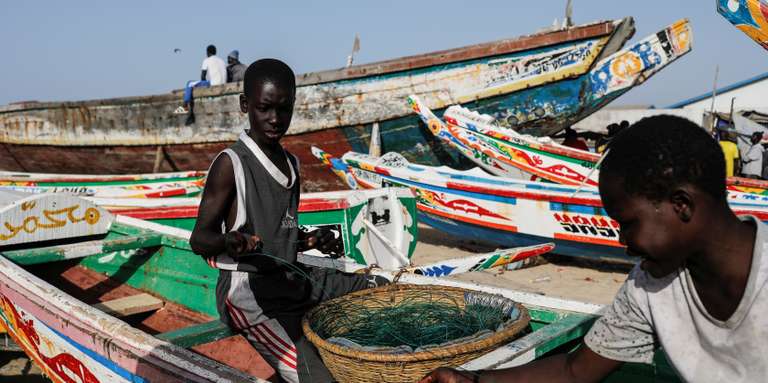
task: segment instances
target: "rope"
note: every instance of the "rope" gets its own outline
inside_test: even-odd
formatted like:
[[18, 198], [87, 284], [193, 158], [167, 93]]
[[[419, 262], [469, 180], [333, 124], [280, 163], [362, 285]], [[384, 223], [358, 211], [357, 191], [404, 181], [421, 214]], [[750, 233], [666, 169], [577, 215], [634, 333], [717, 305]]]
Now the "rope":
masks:
[[322, 339], [344, 338], [364, 347], [395, 347], [408, 346], [414, 349], [430, 345], [439, 345], [475, 335], [487, 331], [495, 331], [509, 319], [509, 314], [502, 307], [484, 304], [468, 304], [464, 306], [448, 295], [435, 292], [413, 292], [397, 303], [377, 298], [367, 298], [364, 302], [356, 301], [340, 302], [313, 319], [312, 327]]

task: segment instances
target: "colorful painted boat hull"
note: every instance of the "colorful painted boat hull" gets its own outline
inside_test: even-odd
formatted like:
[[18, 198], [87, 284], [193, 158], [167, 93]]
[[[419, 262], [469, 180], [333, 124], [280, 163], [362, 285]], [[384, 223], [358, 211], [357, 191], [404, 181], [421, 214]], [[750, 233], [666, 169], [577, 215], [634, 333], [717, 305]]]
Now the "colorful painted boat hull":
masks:
[[764, 48], [768, 50], [768, 2], [761, 0], [717, 0], [717, 11], [728, 21]]
[[[400, 151], [413, 160], [429, 164], [468, 165], [458, 154], [439, 145], [410, 113], [404, 97], [416, 93], [436, 111], [456, 102], [496, 116], [520, 129], [543, 134], [558, 130], [586, 116], [613, 98], [609, 95], [598, 100], [584, 96], [583, 88], [590, 83], [589, 72], [597, 62], [619, 50], [634, 30], [633, 21], [629, 18], [621, 21], [601, 22], [518, 38], [332, 71], [298, 76], [297, 103], [291, 128], [283, 141], [285, 147], [300, 157], [304, 177], [313, 181], [305, 185], [305, 191], [331, 190], [341, 186], [332, 176], [311, 165], [310, 143], [322, 142], [340, 153], [367, 148], [372, 124], [379, 123], [384, 151]], [[237, 108], [240, 83], [196, 91], [198, 122], [192, 126], [184, 126], [184, 117], [171, 114], [180, 101], [180, 95], [170, 95], [80, 102], [18, 104], [0, 108], [0, 169], [72, 173], [132, 173], [151, 172], [158, 163], [161, 171], [207, 168], [214, 155], [231, 143], [248, 124]]]
[[[455, 236], [489, 242], [506, 247], [525, 246], [538, 243], [553, 242], [557, 245], [555, 252], [565, 255], [623, 262], [633, 262], [625, 253], [619, 241], [619, 224], [609, 218], [603, 207], [596, 187], [585, 187], [580, 190], [576, 187], [491, 176], [480, 170], [462, 171], [411, 164], [395, 153], [389, 153], [379, 158], [351, 152], [344, 155], [340, 162], [320, 150], [316, 150], [317, 155], [337, 170], [351, 174], [355, 181], [352, 187], [375, 188], [385, 185], [411, 188], [417, 198], [420, 221]], [[768, 197], [745, 193], [731, 192], [728, 197], [731, 206], [737, 214], [751, 214], [768, 221]]]

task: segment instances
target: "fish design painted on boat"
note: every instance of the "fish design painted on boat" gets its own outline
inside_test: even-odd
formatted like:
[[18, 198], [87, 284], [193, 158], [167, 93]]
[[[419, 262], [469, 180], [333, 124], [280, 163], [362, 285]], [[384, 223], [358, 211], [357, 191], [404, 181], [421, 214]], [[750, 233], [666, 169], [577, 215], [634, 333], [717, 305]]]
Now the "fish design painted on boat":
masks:
[[[511, 127], [535, 134], [553, 133], [588, 115], [617, 96], [619, 91], [600, 96], [602, 90], [594, 87], [590, 74], [597, 64], [621, 49], [634, 32], [634, 20], [628, 18], [551, 30], [531, 35], [329, 71], [297, 75], [297, 100], [291, 127], [281, 143], [299, 157], [305, 179], [304, 191], [338, 190], [341, 184], [311, 159], [311, 143], [323, 142], [341, 152], [367, 149], [373, 124], [380, 124], [381, 146], [387, 151], [397, 151], [420, 163], [466, 168], [469, 164], [462, 156], [434, 140], [402, 100], [410, 94], [417, 94], [435, 111], [456, 103], [493, 115]], [[172, 113], [181, 101], [180, 93], [76, 102], [22, 103], [0, 107], [0, 168], [7, 170], [56, 173], [135, 173], [207, 168], [215, 155], [236, 140], [239, 133], [248, 126], [246, 116], [240, 112], [237, 100], [242, 82], [195, 90], [197, 123], [188, 127], [183, 118]], [[615, 76], [604, 80], [607, 87], [616, 85]]]
[[717, 11], [728, 21], [764, 48], [768, 50], [768, 2], [761, 0], [717, 0]]
[[[479, 168], [463, 171], [442, 167], [433, 167], [409, 163], [402, 155], [391, 152], [381, 157], [373, 157], [362, 153], [348, 152], [338, 161], [331, 161], [331, 156], [318, 148], [314, 148], [316, 156], [327, 165], [354, 177], [355, 183], [348, 185], [360, 188], [378, 188], [384, 186], [409, 187], [416, 194], [419, 221], [453, 236], [493, 243], [505, 247], [523, 246], [551, 242], [556, 244], [558, 254], [618, 262], [635, 262], [625, 254], [624, 248], [619, 242], [619, 224], [609, 217], [603, 208], [597, 188], [593, 186], [580, 187], [491, 176]], [[728, 195], [729, 204], [737, 214], [751, 214], [764, 221], [768, 220], [768, 196], [730, 191]]]

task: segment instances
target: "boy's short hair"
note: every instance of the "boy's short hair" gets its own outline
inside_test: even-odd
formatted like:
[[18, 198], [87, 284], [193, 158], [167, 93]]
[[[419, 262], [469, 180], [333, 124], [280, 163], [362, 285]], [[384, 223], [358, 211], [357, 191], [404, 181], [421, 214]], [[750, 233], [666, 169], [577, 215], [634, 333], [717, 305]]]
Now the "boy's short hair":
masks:
[[295, 94], [295, 74], [289, 66], [280, 60], [268, 58], [253, 62], [246, 70], [244, 77], [243, 92], [246, 98], [248, 98], [252, 87], [260, 83], [267, 81], [290, 87]]
[[725, 181], [725, 160], [718, 143], [698, 125], [685, 118], [669, 115], [660, 115], [642, 119], [616, 135], [609, 144], [610, 151], [604, 160], [600, 169], [601, 173], [620, 176], [624, 181], [624, 189], [629, 193], [643, 196], [653, 201], [660, 201], [678, 186], [685, 184], [693, 185], [718, 200], [726, 200]]
[[217, 52], [217, 50], [215, 46], [213, 45], [208, 45], [206, 49], [207, 54], [211, 55], [215, 55]]

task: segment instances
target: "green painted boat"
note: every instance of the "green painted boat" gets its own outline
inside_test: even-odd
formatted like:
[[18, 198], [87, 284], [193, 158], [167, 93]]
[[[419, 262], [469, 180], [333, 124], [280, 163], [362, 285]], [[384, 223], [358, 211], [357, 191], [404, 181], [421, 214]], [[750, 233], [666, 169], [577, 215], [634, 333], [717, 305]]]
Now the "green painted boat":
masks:
[[[11, 337], [54, 382], [262, 382], [274, 373], [239, 335], [234, 334], [217, 320], [214, 292], [218, 272], [191, 251], [188, 241], [189, 231], [112, 213], [88, 201], [67, 195], [0, 192], [0, 323]], [[528, 308], [533, 319], [525, 335], [465, 365], [468, 369], [504, 367], [524, 363], [553, 353], [573, 350], [587, 331], [601, 306], [406, 272], [375, 270], [378, 274], [391, 278], [398, 274], [401, 283], [446, 285], [499, 294], [521, 303]], [[653, 366], [626, 365], [608, 378], [608, 382], [678, 381], [660, 351]]]
[[[415, 198], [409, 190], [403, 188], [391, 189], [356, 191], [340, 191], [302, 194], [299, 207], [299, 225], [308, 230], [321, 227], [328, 227], [340, 234], [344, 244], [343, 256], [361, 265], [377, 264], [383, 267], [396, 268], [404, 265], [414, 252], [418, 236]], [[193, 230], [196, 221], [200, 200], [195, 198], [152, 199], [88, 198], [88, 200], [106, 208], [113, 213], [147, 220], [157, 223], [187, 230]], [[388, 248], [366, 225], [366, 221], [372, 223], [403, 256], [399, 263], [391, 263], [393, 258], [392, 249]]]

